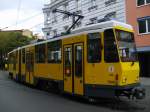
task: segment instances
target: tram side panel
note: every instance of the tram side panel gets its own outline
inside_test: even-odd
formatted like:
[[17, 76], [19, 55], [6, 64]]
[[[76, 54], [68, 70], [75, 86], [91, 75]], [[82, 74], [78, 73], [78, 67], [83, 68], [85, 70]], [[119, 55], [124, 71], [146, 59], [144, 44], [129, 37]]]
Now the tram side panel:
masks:
[[10, 53], [8, 55], [8, 67], [9, 75], [12, 79], [13, 75], [13, 55], [14, 54]]
[[14, 57], [13, 64], [13, 79], [16, 80], [17, 80], [17, 76], [18, 70], [17, 72], [18, 68], [17, 65], [18, 67], [18, 51], [17, 50], [13, 52]]
[[[91, 33], [87, 34], [87, 38], [86, 45], [87, 45], [85, 49], [86, 50], [85, 53], [86, 60], [85, 61], [85, 94], [86, 96], [101, 97], [111, 97], [115, 96], [115, 93], [113, 89], [112, 88], [117, 85], [118, 78], [116, 80], [116, 75], [118, 75], [121, 73], [121, 66], [119, 62], [113, 62], [115, 61], [109, 62], [107, 64], [106, 59], [106, 53], [104, 52], [105, 48], [104, 37], [104, 32], [94, 32], [96, 33]], [[116, 52], [117, 51], [113, 51], [109, 50], [112, 52]], [[110, 55], [109, 55], [110, 57], [112, 56]]]
[[59, 80], [62, 84], [63, 79], [63, 75], [62, 64], [63, 66], [62, 62], [63, 58], [61, 57], [63, 57], [62, 46], [62, 40], [55, 40], [57, 41], [49, 42], [47, 44], [47, 48], [46, 46], [47, 52], [46, 51], [47, 55], [46, 53], [47, 59], [47, 65], [48, 77], [51, 79], [53, 79], [59, 82]]
[[63, 39], [63, 71], [64, 88], [64, 92], [71, 94], [82, 95], [84, 95], [84, 63], [84, 47], [86, 36], [85, 34], [80, 34], [82, 35], [78, 35]]
[[34, 77], [39, 81], [41, 80], [45, 82], [57, 84], [60, 88], [61, 89], [63, 89], [63, 71], [62, 67], [63, 67], [62, 59], [63, 55], [62, 50], [62, 40], [55, 40], [57, 41], [47, 42], [46, 42], [42, 44], [37, 45], [33, 46], [35, 47], [35, 58], [34, 73]]

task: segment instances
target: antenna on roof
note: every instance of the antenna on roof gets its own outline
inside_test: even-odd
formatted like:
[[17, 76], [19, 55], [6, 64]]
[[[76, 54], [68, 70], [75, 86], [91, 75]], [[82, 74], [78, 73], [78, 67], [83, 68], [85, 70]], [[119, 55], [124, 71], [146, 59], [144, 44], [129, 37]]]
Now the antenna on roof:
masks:
[[[73, 20], [72, 24], [68, 29], [66, 32], [66, 34], [69, 34], [70, 33], [72, 28], [74, 28], [76, 24], [77, 24], [79, 20], [84, 18], [84, 16], [77, 14], [74, 12], [73, 13], [66, 11], [58, 9], [55, 9], [51, 12], [56, 13], [56, 12], [60, 13], [65, 14], [69, 16], [72, 16], [72, 20]], [[79, 17], [77, 19], [74, 17]]]

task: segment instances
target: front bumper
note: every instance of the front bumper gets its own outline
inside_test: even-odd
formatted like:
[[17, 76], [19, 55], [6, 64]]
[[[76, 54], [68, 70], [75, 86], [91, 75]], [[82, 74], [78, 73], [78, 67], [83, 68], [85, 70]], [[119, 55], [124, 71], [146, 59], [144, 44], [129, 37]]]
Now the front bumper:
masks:
[[145, 89], [142, 87], [141, 87], [139, 83], [135, 83], [137, 84], [133, 84], [124, 86], [115, 86], [101, 85], [85, 84], [84, 87], [85, 88], [84, 91], [84, 95], [90, 97], [97, 97], [108, 98], [112, 98], [116, 97], [125, 96], [129, 98], [132, 98], [141, 99], [145, 98]]

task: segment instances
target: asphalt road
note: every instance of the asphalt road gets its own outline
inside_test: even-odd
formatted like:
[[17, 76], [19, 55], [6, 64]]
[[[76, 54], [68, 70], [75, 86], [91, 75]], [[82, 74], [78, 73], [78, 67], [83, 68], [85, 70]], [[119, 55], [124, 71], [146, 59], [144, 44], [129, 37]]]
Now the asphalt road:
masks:
[[149, 112], [150, 108], [150, 87], [149, 85], [145, 86], [147, 94], [146, 98], [143, 100], [137, 101], [133, 101], [126, 99], [122, 99], [121, 101], [111, 100], [112, 99], [108, 100], [101, 99], [98, 101], [92, 103], [80, 98], [76, 98], [69, 96], [56, 94], [49, 92], [43, 91], [33, 88], [22, 85], [8, 78], [8, 73], [6, 72], [0, 71], [0, 112], [126, 112]]

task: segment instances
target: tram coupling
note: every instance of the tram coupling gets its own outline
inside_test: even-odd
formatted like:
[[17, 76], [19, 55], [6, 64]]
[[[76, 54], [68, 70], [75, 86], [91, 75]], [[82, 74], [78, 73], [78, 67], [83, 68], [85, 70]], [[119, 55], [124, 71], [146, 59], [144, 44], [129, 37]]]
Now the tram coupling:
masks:
[[146, 91], [145, 88], [144, 88], [140, 86], [141, 87], [137, 87], [133, 89], [130, 95], [130, 98], [135, 99], [133, 98], [140, 99], [144, 99], [146, 95]]

